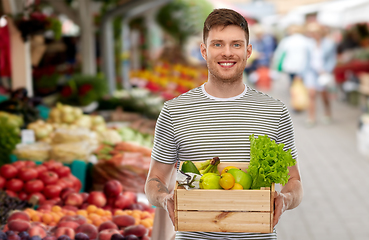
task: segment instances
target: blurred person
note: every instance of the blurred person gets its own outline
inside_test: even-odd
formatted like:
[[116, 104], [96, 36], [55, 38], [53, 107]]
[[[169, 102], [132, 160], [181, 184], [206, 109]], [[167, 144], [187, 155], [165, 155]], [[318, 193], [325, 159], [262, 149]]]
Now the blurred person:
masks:
[[[249, 137], [252, 133], [257, 136], [266, 134], [277, 143], [284, 143], [284, 150], [291, 149], [292, 158], [297, 159], [297, 150], [295, 145], [293, 124], [287, 108], [282, 102], [254, 89], [243, 83], [242, 77], [246, 63], [252, 52], [252, 46], [249, 42], [248, 24], [243, 16], [230, 9], [216, 9], [205, 19], [201, 49], [202, 56], [206, 60], [208, 69], [208, 81], [201, 86], [193, 89], [165, 103], [156, 124], [153, 150], [151, 163], [145, 187], [145, 193], [150, 203], [161, 209], [165, 209], [174, 224], [174, 204], [173, 193], [175, 182], [172, 176], [176, 174], [178, 162], [187, 160], [202, 161], [218, 156], [221, 160], [250, 162], [250, 144]], [[273, 227], [277, 224], [281, 216], [286, 210], [295, 208], [301, 203], [303, 193], [298, 164], [289, 168], [290, 177], [288, 183], [281, 187], [281, 192], [275, 192], [274, 207], [275, 205]], [[176, 240], [205, 239], [278, 239], [275, 229], [272, 233], [264, 234], [256, 233], [204, 232], [176, 232]]]
[[256, 38], [250, 40], [250, 42], [253, 47], [253, 51], [257, 53], [254, 60], [250, 66], [246, 68], [246, 72], [248, 73], [250, 81], [253, 82], [258, 90], [267, 91], [270, 89], [272, 80], [271, 72], [269, 68], [273, 55], [274, 51], [276, 47], [276, 41], [274, 37], [270, 34], [266, 32], [263, 26], [259, 24], [255, 24], [252, 28]]
[[324, 78], [331, 78], [325, 81], [334, 81], [333, 72], [337, 60], [336, 51], [336, 45], [333, 40], [325, 36], [325, 32], [324, 27], [314, 22], [307, 25], [307, 31], [308, 35], [311, 39], [310, 56], [309, 67], [304, 79], [304, 83], [309, 93], [309, 97], [308, 114], [307, 125], [312, 127], [316, 122], [316, 100], [318, 93], [322, 97], [324, 109], [324, 117], [322, 121], [327, 124], [331, 122], [332, 120], [330, 97], [327, 83], [323, 82]]
[[275, 51], [273, 58], [273, 68], [288, 74], [290, 79], [291, 84], [295, 77], [304, 78], [304, 74], [308, 68], [310, 41], [304, 34], [304, 30], [303, 26], [297, 25], [292, 25], [287, 28], [288, 35], [279, 42]]

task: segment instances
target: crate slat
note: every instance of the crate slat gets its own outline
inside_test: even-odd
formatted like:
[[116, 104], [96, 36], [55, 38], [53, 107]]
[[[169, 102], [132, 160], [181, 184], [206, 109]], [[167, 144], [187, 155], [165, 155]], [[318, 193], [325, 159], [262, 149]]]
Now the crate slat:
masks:
[[[225, 210], [234, 211], [270, 211], [270, 190], [207, 190], [199, 189], [191, 190], [181, 189], [177, 189], [177, 207], [178, 211], [185, 210], [219, 211]], [[247, 194], [244, 192], [247, 191]]]
[[193, 211], [179, 211], [177, 217], [181, 219], [181, 223], [178, 227], [178, 231], [199, 231], [222, 232], [249, 232], [270, 233], [270, 213], [242, 212], [215, 212]]

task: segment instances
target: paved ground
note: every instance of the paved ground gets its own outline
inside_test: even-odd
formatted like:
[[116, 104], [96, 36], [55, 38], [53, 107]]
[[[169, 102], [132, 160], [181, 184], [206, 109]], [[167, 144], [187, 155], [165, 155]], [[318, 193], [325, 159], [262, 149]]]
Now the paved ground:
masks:
[[[299, 154], [299, 164], [303, 180], [304, 194], [303, 201], [299, 207], [284, 214], [277, 228], [279, 240], [369, 240], [369, 158], [362, 155], [358, 152], [356, 134], [358, 127], [358, 121], [361, 111], [359, 107], [355, 107], [341, 100], [333, 100], [334, 122], [330, 125], [317, 124], [314, 128], [306, 128], [304, 123], [307, 113], [291, 113], [295, 128], [296, 142]], [[282, 79], [274, 83], [273, 91], [268, 93], [289, 105], [288, 81]], [[320, 105], [318, 111], [322, 117], [322, 110]]]

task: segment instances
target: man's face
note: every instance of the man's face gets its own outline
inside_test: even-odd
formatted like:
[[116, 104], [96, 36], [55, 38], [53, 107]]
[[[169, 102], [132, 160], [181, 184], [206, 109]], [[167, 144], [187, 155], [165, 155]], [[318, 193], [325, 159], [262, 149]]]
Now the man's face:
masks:
[[246, 60], [250, 57], [252, 50], [252, 45], [247, 45], [245, 33], [239, 26], [230, 25], [224, 28], [223, 26], [214, 27], [210, 30], [206, 42], [206, 46], [203, 42], [201, 45], [201, 51], [202, 55], [207, 62], [207, 66], [210, 74], [209, 77], [212, 79], [224, 82], [233, 82], [242, 79], [242, 75], [246, 65]]

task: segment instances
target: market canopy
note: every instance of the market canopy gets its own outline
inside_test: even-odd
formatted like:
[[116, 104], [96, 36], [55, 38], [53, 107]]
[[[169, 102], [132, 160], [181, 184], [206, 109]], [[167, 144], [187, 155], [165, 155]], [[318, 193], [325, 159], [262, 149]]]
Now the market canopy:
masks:
[[369, 0], [344, 0], [340, 1], [330, 2], [323, 5], [319, 10], [317, 17], [318, 22], [324, 25], [332, 27], [343, 28], [349, 25], [364, 22], [369, 22]]

